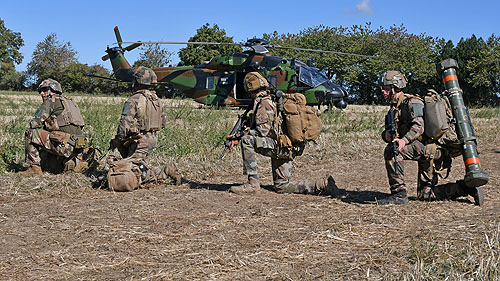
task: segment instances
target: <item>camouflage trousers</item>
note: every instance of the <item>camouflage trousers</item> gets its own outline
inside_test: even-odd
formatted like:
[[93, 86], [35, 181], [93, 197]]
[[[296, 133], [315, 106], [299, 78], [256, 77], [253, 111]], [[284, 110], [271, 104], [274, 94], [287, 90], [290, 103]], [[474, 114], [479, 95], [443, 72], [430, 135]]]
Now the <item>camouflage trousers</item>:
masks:
[[155, 179], [154, 173], [146, 163], [146, 159], [148, 155], [152, 152], [157, 145], [158, 139], [156, 133], [152, 132], [148, 132], [141, 134], [141, 137], [135, 140], [127, 141], [121, 144], [118, 148], [121, 155], [124, 159], [128, 158], [137, 166], [143, 171], [142, 177], [142, 181], [145, 182], [151, 181]]
[[258, 178], [258, 174], [257, 153], [271, 158], [271, 162], [274, 186], [276, 190], [281, 193], [293, 193], [312, 194], [316, 193], [315, 186], [315, 181], [308, 181], [290, 182], [290, 179], [292, 171], [292, 161], [289, 156], [292, 152], [282, 148], [280, 152], [274, 139], [266, 137], [261, 137], [250, 135], [242, 136], [241, 142], [241, 146], [243, 162], [243, 173], [251, 177]]
[[40, 151], [45, 151], [51, 154], [63, 157], [60, 159], [69, 158], [73, 153], [73, 146], [66, 142], [61, 137], [64, 133], [57, 131], [50, 132], [39, 128], [40, 129], [27, 129], [25, 132], [25, 162], [30, 165], [41, 165], [42, 160], [40, 155]]
[[436, 200], [453, 199], [462, 196], [468, 195], [464, 190], [464, 185], [460, 184], [460, 181], [455, 183], [449, 183], [442, 185], [438, 185], [438, 175], [435, 169], [439, 169], [445, 157], [445, 153], [440, 148], [435, 151], [434, 158], [434, 164], [435, 168], [431, 175], [431, 163], [424, 153], [425, 149], [425, 145], [421, 142], [417, 140], [411, 143], [406, 145], [401, 152], [397, 155], [398, 170], [396, 171], [391, 145], [387, 145], [384, 151], [385, 164], [391, 192], [393, 194], [407, 189], [404, 180], [404, 174], [405, 160], [410, 160], [417, 161], [418, 165], [417, 194], [418, 199], [425, 200], [429, 200], [438, 199]]

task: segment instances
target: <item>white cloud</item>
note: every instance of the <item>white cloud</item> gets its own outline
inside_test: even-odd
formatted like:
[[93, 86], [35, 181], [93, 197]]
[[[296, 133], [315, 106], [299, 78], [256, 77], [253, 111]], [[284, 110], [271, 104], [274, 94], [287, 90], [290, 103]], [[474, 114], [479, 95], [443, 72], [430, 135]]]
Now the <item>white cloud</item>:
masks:
[[360, 14], [371, 14], [373, 11], [373, 7], [371, 3], [370, 4], [371, 0], [361, 0], [361, 2], [356, 5], [355, 13]]

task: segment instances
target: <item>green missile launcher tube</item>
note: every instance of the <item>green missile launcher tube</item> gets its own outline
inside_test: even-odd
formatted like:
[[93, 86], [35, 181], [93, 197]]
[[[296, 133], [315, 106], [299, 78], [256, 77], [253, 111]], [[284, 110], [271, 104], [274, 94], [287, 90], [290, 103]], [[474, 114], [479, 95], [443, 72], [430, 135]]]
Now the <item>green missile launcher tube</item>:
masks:
[[475, 137], [466, 106], [465, 106], [462, 94], [462, 90], [459, 85], [457, 75], [458, 63], [453, 59], [446, 59], [437, 64], [437, 72], [442, 76], [447, 96], [451, 104], [457, 133], [461, 146], [462, 154], [466, 170], [466, 174], [464, 179], [465, 183], [468, 187], [478, 187], [484, 185], [488, 182], [488, 174], [481, 167], [478, 155]]

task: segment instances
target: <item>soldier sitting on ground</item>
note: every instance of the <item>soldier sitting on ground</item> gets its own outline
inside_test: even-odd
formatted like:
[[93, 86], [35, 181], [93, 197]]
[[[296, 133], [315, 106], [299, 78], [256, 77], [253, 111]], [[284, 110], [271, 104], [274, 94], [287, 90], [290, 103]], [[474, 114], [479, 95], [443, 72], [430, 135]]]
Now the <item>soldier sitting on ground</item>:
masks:
[[[418, 172], [417, 197], [421, 200], [435, 200], [454, 199], [464, 196], [472, 195], [477, 205], [481, 204], [484, 199], [480, 188], [467, 188], [463, 180], [438, 186], [438, 171], [445, 165], [451, 166], [450, 152], [443, 146], [429, 139], [424, 133], [424, 102], [420, 97], [404, 93], [403, 88], [407, 87], [407, 80], [404, 74], [397, 71], [387, 71], [381, 76], [379, 83], [384, 98], [391, 102], [391, 108], [385, 118], [385, 129], [382, 133], [383, 140], [388, 143], [384, 151], [385, 164], [389, 181], [391, 196], [377, 201], [379, 205], [394, 204], [408, 204], [408, 197], [404, 177], [404, 170], [405, 160], [411, 160], [418, 161]], [[394, 156], [393, 143], [397, 144], [396, 162]], [[395, 136], [391, 139], [391, 130]], [[394, 124], [390, 124], [392, 119]]]
[[[249, 72], [244, 79], [244, 87], [254, 100], [253, 103], [253, 114], [251, 114], [246, 122], [247, 126], [245, 135], [241, 136], [241, 145], [243, 160], [243, 171], [248, 177], [248, 182], [240, 186], [235, 186], [231, 187], [230, 191], [236, 193], [252, 193], [260, 190], [260, 183], [258, 175], [257, 153], [271, 158], [274, 186], [276, 190], [281, 193], [295, 193], [312, 194], [337, 195], [339, 191], [331, 175], [318, 180], [307, 180], [299, 182], [290, 182], [292, 167], [292, 159], [303, 152], [304, 146], [290, 148], [278, 147], [278, 139], [279, 135], [277, 124], [281, 124], [277, 118], [283, 118], [277, 112], [277, 108], [276, 103], [270, 93], [268, 80], [258, 72]], [[234, 139], [232, 147], [239, 142]], [[228, 136], [229, 140], [234, 136]]]
[[52, 79], [46, 79], [39, 85], [38, 90], [43, 102], [37, 111], [29, 124], [29, 128], [25, 132], [25, 160], [29, 167], [28, 169], [19, 173], [23, 175], [41, 174], [43, 170], [54, 172], [73, 170], [78, 171], [83, 171], [86, 167], [81, 166], [84, 162], [80, 161], [77, 155], [81, 154], [86, 147], [88, 142], [86, 134], [82, 130], [84, 126], [84, 120], [76, 103], [70, 99], [63, 96], [60, 83]]

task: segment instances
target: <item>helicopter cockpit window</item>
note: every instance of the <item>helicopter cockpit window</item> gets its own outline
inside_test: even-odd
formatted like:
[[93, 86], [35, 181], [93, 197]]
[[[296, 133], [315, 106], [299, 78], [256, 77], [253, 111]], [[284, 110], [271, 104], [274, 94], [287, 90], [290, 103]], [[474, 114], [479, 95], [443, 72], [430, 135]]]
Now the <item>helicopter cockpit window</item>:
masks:
[[312, 87], [315, 87], [320, 85], [328, 81], [317, 69], [303, 65], [301, 65], [299, 69], [299, 81], [303, 83]]

